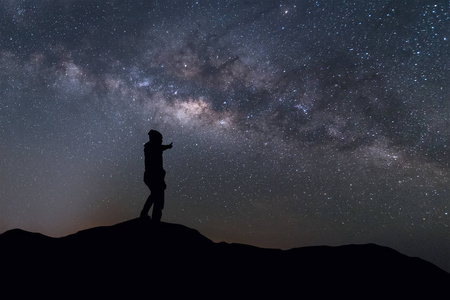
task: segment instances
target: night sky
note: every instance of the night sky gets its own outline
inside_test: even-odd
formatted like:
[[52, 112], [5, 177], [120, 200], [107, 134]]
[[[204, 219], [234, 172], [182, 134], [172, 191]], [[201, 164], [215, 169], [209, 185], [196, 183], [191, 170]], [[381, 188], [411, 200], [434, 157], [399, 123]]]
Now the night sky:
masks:
[[371, 242], [391, 247], [405, 254], [425, 258], [450, 272], [450, 5], [448, 1], [395, 0], [391, 1], [192, 1], [4, 0], [0, 5], [0, 232], [17, 227], [54, 236], [63, 236], [89, 227], [114, 224], [137, 217], [149, 193], [143, 181], [144, 164], [143, 147], [150, 129], [161, 131], [166, 144], [173, 142], [173, 149], [164, 152], [167, 188], [163, 221], [182, 224], [196, 229], [214, 241], [236, 242], [283, 249], [316, 245], [336, 245]]

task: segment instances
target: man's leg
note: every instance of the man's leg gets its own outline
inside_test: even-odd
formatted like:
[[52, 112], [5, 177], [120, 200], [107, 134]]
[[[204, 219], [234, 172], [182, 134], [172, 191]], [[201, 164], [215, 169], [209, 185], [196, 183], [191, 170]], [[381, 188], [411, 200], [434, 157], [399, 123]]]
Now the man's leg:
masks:
[[146, 218], [148, 217], [148, 213], [154, 201], [153, 193], [151, 193], [147, 199], [141, 212], [140, 215], [141, 218]]
[[152, 220], [155, 221], [159, 222], [161, 220], [162, 214], [162, 210], [164, 207], [164, 190], [161, 190], [155, 193], [154, 205], [152, 213]]

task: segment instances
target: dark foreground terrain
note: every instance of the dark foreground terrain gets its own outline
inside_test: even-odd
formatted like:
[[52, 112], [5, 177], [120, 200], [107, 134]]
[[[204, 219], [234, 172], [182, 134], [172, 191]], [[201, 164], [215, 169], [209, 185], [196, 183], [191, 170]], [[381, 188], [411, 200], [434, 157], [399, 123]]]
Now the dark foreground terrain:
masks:
[[409, 296], [433, 298], [445, 295], [450, 284], [450, 275], [432, 264], [421, 259], [408, 257], [392, 249], [373, 244], [333, 247], [323, 246], [299, 248], [288, 250], [265, 249], [239, 244], [214, 243], [196, 231], [185, 226], [167, 223], [156, 223], [135, 219], [112, 226], [92, 228], [61, 238], [52, 238], [39, 234], [16, 229], [5, 232], [0, 237], [1, 279], [0, 283], [1, 293], [15, 299], [42, 296], [62, 298], [102, 298], [127, 299], [138, 298], [155, 299], [181, 297], [195, 297], [215, 299], [220, 298], [308, 298], [312, 296], [318, 299], [330, 296], [340, 296], [363, 299], [400, 297], [404, 299]]

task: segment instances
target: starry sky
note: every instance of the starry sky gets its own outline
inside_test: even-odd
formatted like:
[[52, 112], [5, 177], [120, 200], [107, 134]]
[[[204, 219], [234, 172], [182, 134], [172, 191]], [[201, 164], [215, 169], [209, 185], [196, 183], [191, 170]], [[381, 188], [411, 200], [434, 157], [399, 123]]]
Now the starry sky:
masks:
[[149, 129], [156, 129], [164, 135], [164, 143], [173, 142], [173, 149], [164, 152], [167, 188], [163, 221], [183, 224], [196, 229], [214, 241], [238, 242], [265, 247], [282, 248], [371, 242], [391, 247], [405, 254], [425, 258], [450, 272], [450, 84], [450, 5], [448, 1], [421, 1], [417, 0], [335, 1], [258, 1], [28, 0], [4, 0], [0, 8], [0, 232], [17, 227], [54, 236], [62, 236], [94, 226], [109, 225], [137, 217], [149, 193], [143, 181], [143, 148]]

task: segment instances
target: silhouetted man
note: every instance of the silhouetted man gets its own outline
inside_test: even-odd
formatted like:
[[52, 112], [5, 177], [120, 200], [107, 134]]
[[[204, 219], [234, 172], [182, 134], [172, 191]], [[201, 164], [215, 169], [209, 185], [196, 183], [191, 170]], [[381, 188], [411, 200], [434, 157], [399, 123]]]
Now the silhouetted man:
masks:
[[144, 182], [149, 188], [151, 193], [146, 202], [141, 212], [140, 217], [143, 218], [148, 218], [148, 212], [153, 204], [152, 219], [155, 221], [161, 221], [162, 211], [164, 207], [164, 192], [166, 188], [165, 177], [166, 172], [163, 168], [163, 151], [172, 148], [172, 142], [168, 145], [162, 145], [163, 137], [161, 133], [155, 130], [152, 130], [148, 133], [150, 141], [146, 143], [144, 147], [145, 159], [145, 165]]

